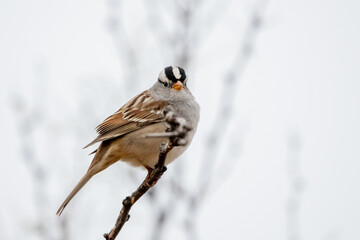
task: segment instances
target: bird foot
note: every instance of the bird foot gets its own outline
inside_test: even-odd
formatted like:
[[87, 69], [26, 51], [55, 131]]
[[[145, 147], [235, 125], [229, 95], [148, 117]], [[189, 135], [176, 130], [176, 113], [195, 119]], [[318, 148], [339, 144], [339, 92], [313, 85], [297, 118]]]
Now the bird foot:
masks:
[[145, 181], [145, 184], [149, 187], [153, 187], [157, 182], [163, 174], [167, 169], [166, 165], [165, 167], [164, 165], [160, 170], [160, 171], [156, 173], [155, 180], [152, 179], [152, 183], [149, 182], [150, 178], [150, 176], [154, 170], [153, 168], [147, 167], [146, 168], [148, 171], [148, 173], [144, 181]]

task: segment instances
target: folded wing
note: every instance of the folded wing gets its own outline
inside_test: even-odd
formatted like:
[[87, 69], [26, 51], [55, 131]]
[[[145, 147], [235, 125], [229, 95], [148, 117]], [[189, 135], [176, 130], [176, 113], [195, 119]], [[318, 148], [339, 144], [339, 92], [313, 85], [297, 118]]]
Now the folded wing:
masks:
[[168, 104], [166, 101], [156, 100], [147, 92], [149, 91], [144, 91], [144, 92], [136, 96], [123, 106], [119, 110], [109, 117], [103, 121], [104, 122], [95, 128], [99, 135], [94, 140], [84, 147], [85, 148], [92, 145], [97, 142], [108, 140], [122, 136], [126, 134], [137, 130], [144, 126], [164, 121], [164, 117], [163, 110]]

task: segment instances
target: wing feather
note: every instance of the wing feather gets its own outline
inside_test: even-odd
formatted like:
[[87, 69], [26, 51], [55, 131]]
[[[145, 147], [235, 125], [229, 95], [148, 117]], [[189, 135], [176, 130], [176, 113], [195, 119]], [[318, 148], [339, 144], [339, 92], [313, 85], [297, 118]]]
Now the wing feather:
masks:
[[156, 100], [150, 95], [148, 91], [144, 91], [144, 92], [136, 96], [123, 106], [116, 112], [103, 121], [101, 124], [96, 127], [96, 131], [98, 132], [98, 136], [94, 140], [84, 147], [85, 148], [97, 142], [108, 140], [125, 135], [126, 134], [137, 130], [144, 126], [159, 122], [164, 121], [164, 117], [163, 110], [168, 104], [166, 101]]

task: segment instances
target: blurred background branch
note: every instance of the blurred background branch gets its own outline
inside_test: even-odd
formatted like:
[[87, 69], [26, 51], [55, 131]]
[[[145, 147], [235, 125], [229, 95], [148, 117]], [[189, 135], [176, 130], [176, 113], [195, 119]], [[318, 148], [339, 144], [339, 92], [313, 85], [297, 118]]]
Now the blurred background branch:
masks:
[[300, 138], [297, 134], [293, 134], [289, 136], [288, 143], [288, 153], [286, 166], [290, 188], [287, 202], [286, 211], [286, 224], [287, 240], [300, 240], [301, 238], [300, 215], [301, 211], [300, 206], [303, 190], [304, 192], [304, 180], [301, 173], [300, 155], [301, 147], [301, 142]]
[[[46, 126], [47, 122], [45, 105], [46, 99], [46, 93], [42, 91], [46, 88], [47, 69], [45, 64], [37, 64], [34, 68], [34, 72], [33, 91], [31, 92], [32, 104], [20, 95], [15, 94], [11, 97], [13, 109], [14, 110], [13, 115], [16, 120], [20, 144], [21, 158], [27, 168], [31, 181], [33, 189], [33, 199], [28, 199], [28, 206], [35, 206], [36, 217], [36, 221], [30, 225], [30, 232], [34, 232], [38, 239], [42, 239], [46, 240], [54, 238], [54, 234], [49, 226], [49, 220], [51, 215], [48, 211], [50, 204], [51, 192], [48, 186], [49, 178], [48, 163], [43, 160], [40, 155], [45, 153], [40, 153], [37, 151], [35, 143], [39, 132], [43, 131], [44, 126]], [[68, 229], [66, 224], [67, 220], [66, 217], [61, 220], [61, 224], [59, 225], [60, 239], [63, 240], [67, 240]]]

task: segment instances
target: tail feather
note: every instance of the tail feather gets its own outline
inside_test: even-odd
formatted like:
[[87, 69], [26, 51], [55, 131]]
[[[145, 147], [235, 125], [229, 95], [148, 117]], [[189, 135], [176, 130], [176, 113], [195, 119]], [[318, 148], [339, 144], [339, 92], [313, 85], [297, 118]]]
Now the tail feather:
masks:
[[59, 216], [60, 216], [67, 205], [72, 199], [83, 187], [92, 177], [95, 174], [93, 174], [89, 171], [88, 171], [77, 184], [73, 189], [69, 195], [67, 197], [58, 210], [56, 214]]

